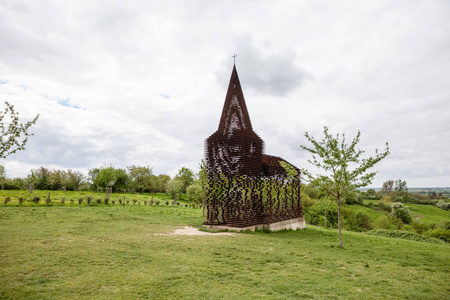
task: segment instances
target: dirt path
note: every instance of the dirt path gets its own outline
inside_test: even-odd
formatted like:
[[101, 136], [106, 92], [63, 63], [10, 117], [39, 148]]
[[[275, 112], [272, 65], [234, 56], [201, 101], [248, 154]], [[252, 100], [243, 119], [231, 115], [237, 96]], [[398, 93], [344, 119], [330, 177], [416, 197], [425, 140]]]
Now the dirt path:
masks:
[[183, 229], [178, 229], [176, 230], [171, 234], [176, 235], [194, 235], [199, 236], [197, 235], [206, 236], [230, 236], [235, 235], [235, 233], [227, 232], [220, 232], [216, 233], [208, 232], [201, 231], [196, 228], [185, 226], [185, 228]]

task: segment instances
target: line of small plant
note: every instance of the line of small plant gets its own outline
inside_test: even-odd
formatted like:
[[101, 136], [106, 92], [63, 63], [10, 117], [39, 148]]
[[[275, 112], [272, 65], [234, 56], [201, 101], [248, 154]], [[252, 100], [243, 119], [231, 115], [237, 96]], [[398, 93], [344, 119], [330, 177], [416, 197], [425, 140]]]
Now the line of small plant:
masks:
[[[96, 204], [99, 205], [103, 204], [106, 205], [110, 204], [115, 205], [117, 200], [118, 205], [143, 205], [156, 206], [160, 205], [182, 207], [198, 208], [202, 208], [202, 205], [191, 203], [192, 204], [181, 203], [177, 201], [168, 201], [162, 202], [159, 200], [153, 200], [153, 198], [150, 200], [139, 201], [133, 198], [131, 201], [124, 196], [117, 199], [118, 200], [109, 198], [111, 197], [99, 198], [94, 199], [92, 195], [85, 197], [79, 197], [76, 201], [72, 198], [66, 200], [65, 196], [60, 199], [60, 203], [63, 204], [67, 203], [69, 204], [73, 204], [76, 202], [80, 205], [84, 203], [88, 205]], [[29, 201], [34, 204], [38, 205], [41, 201], [41, 196], [33, 196]], [[50, 194], [45, 198], [45, 205], [51, 205], [52, 201]], [[18, 197], [18, 204], [21, 205], [25, 202], [29, 202], [23, 197]], [[7, 195], [4, 199], [4, 206], [11, 201], [11, 197]]]

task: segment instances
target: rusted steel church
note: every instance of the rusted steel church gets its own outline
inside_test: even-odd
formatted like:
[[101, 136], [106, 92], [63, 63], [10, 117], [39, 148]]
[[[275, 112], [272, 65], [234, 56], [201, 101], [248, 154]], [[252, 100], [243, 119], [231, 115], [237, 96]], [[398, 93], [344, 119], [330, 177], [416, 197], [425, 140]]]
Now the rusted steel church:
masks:
[[[206, 219], [204, 223], [205, 227], [218, 228], [238, 228], [243, 229], [266, 228], [271, 230], [304, 228], [305, 224], [300, 199], [300, 170], [280, 157], [264, 154], [264, 142], [253, 130], [236, 68], [234, 64], [219, 125], [218, 130], [206, 139], [206, 159], [207, 183], [205, 197]], [[270, 108], [266, 115], [270, 116]]]

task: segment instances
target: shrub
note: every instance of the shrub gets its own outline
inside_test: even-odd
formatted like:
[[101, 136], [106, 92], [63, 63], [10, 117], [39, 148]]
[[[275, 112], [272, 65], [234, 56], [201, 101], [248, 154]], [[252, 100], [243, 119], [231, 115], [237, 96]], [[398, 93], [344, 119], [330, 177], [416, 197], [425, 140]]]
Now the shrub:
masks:
[[403, 223], [401, 220], [397, 220], [391, 215], [380, 215], [374, 222], [374, 228], [379, 229], [389, 229], [393, 230], [396, 229], [400, 229], [403, 227]]
[[71, 205], [72, 204], [74, 203], [74, 199], [71, 198], [70, 201]]
[[40, 200], [40, 197], [38, 196], [34, 196], [36, 197], [33, 197], [32, 201], [34, 204], [38, 204]]
[[363, 203], [361, 194], [358, 192], [353, 191], [351, 192], [350, 192], [346, 195], [345, 200], [346, 204], [358, 204], [362, 205]]
[[167, 207], [169, 205], [169, 201], [166, 201], [165, 204]]
[[110, 198], [109, 197], [105, 197], [104, 199], [104, 203], [106, 206], [109, 202]]
[[82, 204], [83, 199], [81, 196], [78, 200], [78, 203], [81, 204]]
[[151, 201], [150, 199], [149, 205], [153, 205], [154, 203], [153, 198]]
[[325, 207], [326, 207], [327, 227], [336, 227], [338, 223], [338, 217], [337, 204], [333, 201], [327, 199], [323, 199], [316, 202], [310, 207], [305, 215], [308, 222], [313, 225], [323, 226], [324, 224]]
[[157, 199], [155, 202], [155, 205], [159, 205], [160, 203], [159, 199], [158, 201]]
[[425, 224], [418, 221], [413, 221], [411, 224], [412, 227], [416, 233], [421, 234], [422, 234], [429, 230], [429, 226]]
[[442, 201], [438, 201], [436, 204], [437, 207], [444, 210], [449, 210], [450, 208], [450, 203], [446, 203]]
[[137, 200], [135, 199], [131, 200], [133, 201], [133, 204], [134, 206], [137, 202]]
[[129, 205], [129, 200], [126, 200], [126, 204]]
[[62, 197], [61, 199], [61, 203], [64, 204], [65, 202], [65, 197]]
[[442, 220], [437, 224], [437, 228], [446, 229], [446, 230], [450, 230], [450, 220]]
[[98, 198], [97, 197], [96, 202], [97, 204], [101, 204], [102, 203], [102, 199]]
[[112, 198], [111, 202], [114, 206], [115, 203], [115, 200], [113, 199]]
[[383, 202], [379, 202], [375, 204], [372, 204], [372, 207], [377, 210], [380, 210], [385, 211], [391, 213], [392, 209], [390, 204], [388, 203]]
[[24, 200], [25, 200], [24, 197], [19, 197], [18, 199], [18, 203], [21, 204], [23, 204]]
[[144, 205], [147, 205], [147, 200], [144, 200]]
[[373, 229], [373, 225], [371, 220], [370, 217], [366, 214], [362, 212], [356, 212], [352, 210], [348, 209], [342, 209], [342, 213], [344, 224], [344, 228], [347, 230], [360, 232], [369, 230]]
[[426, 232], [426, 235], [432, 237], [441, 239], [449, 243], [450, 241], [450, 231], [449, 229], [437, 228]]
[[408, 207], [403, 205], [402, 203], [396, 202], [391, 205], [392, 209], [392, 215], [398, 220], [400, 220], [407, 224], [411, 223], [412, 221], [412, 217]]
[[9, 201], [10, 203], [11, 198], [8, 196], [7, 195], [4, 199], [4, 204], [6, 205]]

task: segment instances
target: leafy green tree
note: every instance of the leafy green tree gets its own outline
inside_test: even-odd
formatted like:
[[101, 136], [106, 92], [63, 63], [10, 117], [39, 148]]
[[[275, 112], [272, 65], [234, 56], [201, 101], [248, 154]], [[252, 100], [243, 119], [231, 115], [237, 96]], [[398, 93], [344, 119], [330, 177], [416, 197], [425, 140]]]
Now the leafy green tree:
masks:
[[114, 191], [126, 189], [128, 187], [129, 177], [127, 173], [124, 169], [117, 168], [117, 169], [112, 166], [108, 166], [100, 169], [100, 170], [95, 177], [93, 182], [94, 186], [104, 188], [109, 187]]
[[34, 189], [41, 190], [47, 190], [48, 188], [48, 178], [50, 174], [49, 170], [43, 167], [38, 168], [40, 169], [34, 169], [30, 171], [32, 172], [28, 175], [26, 180], [28, 184], [32, 183], [34, 187]]
[[81, 185], [84, 183], [85, 177], [82, 173], [78, 171], [74, 171], [70, 169], [66, 172], [66, 176], [64, 184], [69, 190], [73, 190], [78, 191]]
[[174, 178], [166, 183], [166, 193], [171, 195], [174, 197], [178, 194], [182, 193], [183, 183], [179, 178]]
[[387, 180], [389, 181], [385, 181], [382, 186], [382, 193], [383, 195], [387, 195], [393, 191], [394, 181], [392, 180]]
[[159, 187], [158, 185], [159, 190], [157, 191], [161, 192], [165, 192], [166, 190], [167, 181], [168, 183], [171, 179], [172, 178], [168, 175], [164, 174], [160, 174], [159, 176], [158, 174], [159, 183]]
[[[29, 137], [34, 134], [28, 133], [29, 128], [35, 123], [39, 117], [39, 113], [32, 121], [29, 121], [24, 124], [19, 121], [19, 113], [14, 110], [14, 106], [5, 101], [6, 107], [4, 111], [0, 111], [0, 158], [5, 158], [10, 155], [20, 150], [24, 150]], [[9, 121], [6, 120], [9, 118]]]
[[186, 191], [187, 199], [192, 203], [198, 204], [202, 203], [203, 197], [202, 189], [202, 185], [200, 181], [196, 181], [187, 188], [187, 193]]
[[192, 170], [185, 167], [181, 168], [175, 178], [179, 179], [182, 183], [182, 192], [185, 193], [187, 189], [187, 187], [193, 183], [195, 179], [194, 173]]
[[376, 191], [374, 189], [371, 189], [367, 190], [366, 194], [370, 197], [372, 197], [376, 195]]
[[396, 180], [394, 184], [395, 184], [395, 191], [400, 192], [406, 192], [408, 191], [407, 182], [400, 179]]
[[140, 192], [141, 194], [146, 190], [151, 190], [152, 188], [152, 177], [153, 173], [152, 169], [148, 166], [138, 166], [132, 165], [134, 166], [127, 167], [131, 181], [130, 183], [130, 187], [135, 190]]
[[356, 148], [360, 140], [360, 130], [349, 146], [346, 143], [345, 134], [342, 135], [342, 141], [339, 134], [335, 137], [328, 132], [328, 127], [324, 126], [324, 138], [319, 141], [312, 137], [306, 131], [305, 136], [312, 145], [312, 147], [300, 146], [303, 150], [305, 150], [312, 154], [312, 160], [308, 160], [313, 166], [324, 171], [325, 174], [314, 175], [304, 168], [302, 172], [308, 181], [313, 183], [329, 195], [336, 199], [338, 208], [339, 246], [342, 247], [341, 222], [341, 202], [347, 193], [358, 188], [366, 186], [371, 183], [377, 172], [368, 172], [368, 169], [372, 167], [386, 157], [389, 153], [389, 148], [387, 142], [385, 151], [380, 153], [375, 149], [375, 157], [361, 158], [364, 151]]

